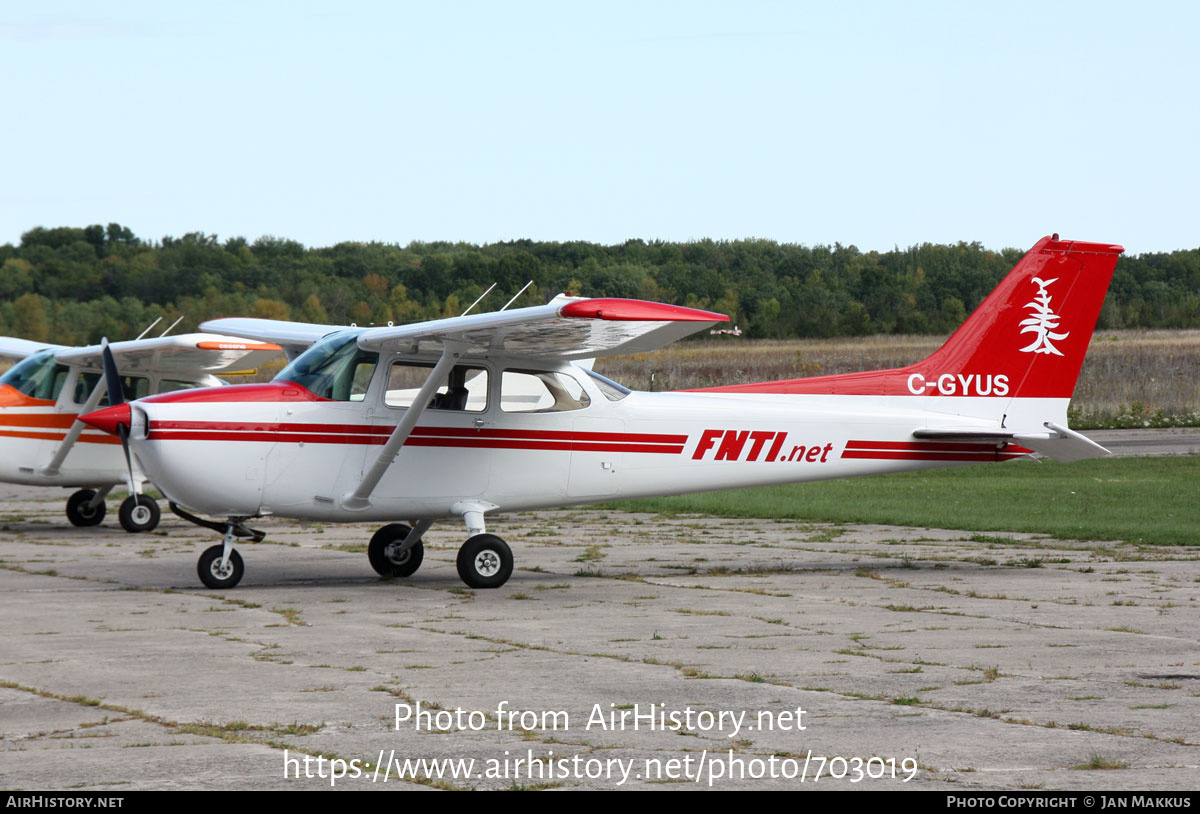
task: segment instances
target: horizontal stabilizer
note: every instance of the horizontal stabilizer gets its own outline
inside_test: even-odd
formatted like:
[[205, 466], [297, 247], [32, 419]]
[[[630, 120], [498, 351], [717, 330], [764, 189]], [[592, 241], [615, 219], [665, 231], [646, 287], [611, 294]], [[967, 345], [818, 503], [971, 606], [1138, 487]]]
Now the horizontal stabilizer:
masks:
[[1052, 422], [1045, 422], [1045, 431], [1013, 431], [995, 428], [978, 427], [961, 427], [942, 429], [918, 429], [913, 432], [914, 437], [923, 440], [978, 442], [989, 441], [1018, 444], [1051, 459], [1067, 462], [1111, 455], [1111, 452], [1078, 432]]
[[1052, 422], [1046, 422], [1044, 426], [1051, 431], [1051, 437], [1046, 440], [1017, 436], [1021, 443], [1039, 453], [1056, 460], [1067, 462], [1092, 458], [1111, 456], [1111, 452], [1080, 433]]

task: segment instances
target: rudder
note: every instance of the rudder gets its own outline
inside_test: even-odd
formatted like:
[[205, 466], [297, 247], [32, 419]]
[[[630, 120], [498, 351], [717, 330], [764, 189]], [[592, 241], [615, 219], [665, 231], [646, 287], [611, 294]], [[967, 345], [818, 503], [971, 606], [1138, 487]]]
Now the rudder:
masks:
[[[1070, 398], [1103, 304], [1122, 246], [1062, 240], [1055, 235], [1041, 239], [1022, 259], [940, 349], [910, 370], [929, 370], [921, 386], [941, 391], [938, 377], [974, 375], [975, 392], [961, 392], [957, 395], [986, 395], [1043, 398]], [[991, 393], [986, 392], [985, 377], [991, 377]], [[934, 376], [932, 388], [927, 378]]]
[[939, 349], [924, 360], [902, 368], [710, 388], [698, 392], [757, 394], [818, 394], [902, 396], [1070, 399], [1122, 247], [1118, 245], [1061, 240], [1055, 235], [1039, 240]]

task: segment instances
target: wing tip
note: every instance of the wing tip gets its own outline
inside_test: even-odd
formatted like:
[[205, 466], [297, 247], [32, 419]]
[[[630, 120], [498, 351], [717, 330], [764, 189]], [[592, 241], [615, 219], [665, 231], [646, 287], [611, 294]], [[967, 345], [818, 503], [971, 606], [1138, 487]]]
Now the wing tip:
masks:
[[663, 321], [686, 322], [730, 322], [729, 316], [714, 312], [663, 303], [632, 299], [616, 298], [591, 298], [570, 302], [559, 309], [559, 316], [570, 318], [585, 318], [615, 321]]

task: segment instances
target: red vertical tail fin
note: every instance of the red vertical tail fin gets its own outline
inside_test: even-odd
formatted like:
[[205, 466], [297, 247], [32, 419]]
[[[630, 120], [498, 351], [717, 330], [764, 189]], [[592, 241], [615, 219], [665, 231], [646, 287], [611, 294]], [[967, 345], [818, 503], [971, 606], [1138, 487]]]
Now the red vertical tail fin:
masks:
[[[1057, 234], [1038, 242], [936, 353], [909, 369], [922, 374], [921, 386], [926, 390], [944, 392], [940, 377], [950, 373], [957, 378], [957, 395], [985, 395], [1044, 398], [1070, 398], [1100, 312], [1122, 246], [1059, 240]], [[975, 375], [965, 386], [960, 377]], [[990, 389], [980, 376], [992, 379]]]
[[708, 392], [759, 394], [818, 394], [944, 397], [986, 397], [1005, 404], [1014, 398], [1070, 399], [1118, 258], [1124, 249], [1119, 245], [1060, 240], [1056, 235], [1043, 238], [1026, 254], [941, 348], [924, 360], [903, 368], [704, 389]]

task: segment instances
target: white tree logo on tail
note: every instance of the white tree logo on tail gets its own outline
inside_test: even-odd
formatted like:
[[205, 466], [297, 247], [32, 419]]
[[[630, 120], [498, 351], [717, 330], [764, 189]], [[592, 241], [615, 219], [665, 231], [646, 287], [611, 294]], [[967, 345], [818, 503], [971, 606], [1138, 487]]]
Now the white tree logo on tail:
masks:
[[1050, 306], [1051, 296], [1046, 289], [1058, 279], [1056, 278], [1045, 281], [1035, 276], [1031, 281], [1039, 286], [1039, 291], [1025, 307], [1031, 309], [1031, 316], [1021, 321], [1021, 333], [1035, 332], [1037, 338], [1028, 346], [1020, 349], [1021, 352], [1029, 352], [1059, 355], [1064, 355], [1051, 342], [1066, 339], [1070, 333], [1056, 333], [1060, 318]]

